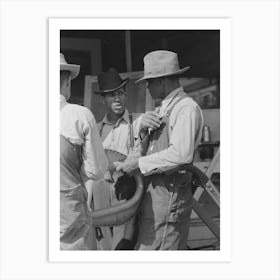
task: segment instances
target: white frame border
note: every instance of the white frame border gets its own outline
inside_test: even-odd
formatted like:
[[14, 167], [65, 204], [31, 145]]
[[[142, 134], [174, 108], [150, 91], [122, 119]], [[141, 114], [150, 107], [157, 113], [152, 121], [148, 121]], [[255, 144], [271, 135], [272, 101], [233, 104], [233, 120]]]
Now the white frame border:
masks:
[[[49, 21], [49, 199], [49, 219], [49, 261], [60, 262], [117, 262], [151, 262], [184, 262], [227, 262], [231, 261], [231, 124], [231, 20], [228, 18], [145, 18], [144, 23], [142, 18], [114, 18], [113, 22], [107, 18], [81, 19], [59, 18], [51, 18]], [[60, 29], [118, 29], [127, 30], [129, 25], [129, 30], [138, 29], [174, 29], [180, 30], [197, 29], [205, 30], [220, 29], [220, 89], [223, 94], [220, 101], [221, 107], [221, 181], [223, 188], [221, 195], [221, 250], [217, 251], [150, 251], [149, 252], [139, 251], [59, 251], [59, 197], [58, 193], [59, 187], [59, 121], [59, 107], [58, 96], [50, 93], [59, 92], [59, 65], [60, 33]]]

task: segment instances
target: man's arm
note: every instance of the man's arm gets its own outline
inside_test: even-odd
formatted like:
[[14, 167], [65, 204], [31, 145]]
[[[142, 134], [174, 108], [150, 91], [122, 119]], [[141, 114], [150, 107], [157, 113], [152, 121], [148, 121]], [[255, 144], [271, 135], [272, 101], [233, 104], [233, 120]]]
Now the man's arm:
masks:
[[169, 147], [157, 153], [142, 157], [139, 160], [139, 167], [142, 173], [144, 174], [154, 169], [159, 168], [169, 167], [173, 166], [192, 162], [197, 140], [196, 138], [197, 132], [200, 128], [202, 124], [202, 120], [199, 107], [194, 107], [183, 106], [177, 114], [176, 119], [173, 125], [172, 130], [170, 134], [169, 141]]
[[117, 164], [117, 170], [121, 170], [128, 173], [132, 174], [137, 168], [140, 168], [142, 174], [147, 173], [157, 168], [171, 167], [176, 165], [188, 163], [192, 161], [195, 148], [195, 145], [197, 141], [196, 136], [202, 125], [202, 120], [199, 108], [190, 108], [185, 106], [177, 113], [175, 122], [172, 124], [173, 126], [172, 132], [170, 136], [169, 147], [157, 153], [150, 155], [141, 157], [138, 159], [133, 159], [125, 161], [123, 164]]

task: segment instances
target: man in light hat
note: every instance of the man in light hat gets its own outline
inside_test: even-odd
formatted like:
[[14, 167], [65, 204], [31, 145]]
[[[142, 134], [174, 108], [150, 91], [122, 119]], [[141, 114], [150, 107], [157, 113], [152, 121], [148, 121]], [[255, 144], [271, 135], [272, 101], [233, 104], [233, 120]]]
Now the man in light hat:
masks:
[[173, 52], [162, 50], [158, 50], [147, 54], [144, 58], [144, 77], [136, 82], [145, 81], [153, 99], [162, 105], [158, 108], [158, 115], [161, 120], [161, 124], [159, 128], [152, 131], [148, 129], [148, 139], [146, 151], [146, 155], [138, 158], [128, 158], [124, 163], [116, 163], [117, 169], [132, 175], [135, 170], [140, 169], [141, 173], [146, 176], [147, 190], [141, 207], [139, 229], [139, 235], [136, 246], [137, 250], [177, 250], [186, 249], [189, 224], [190, 222], [192, 192], [191, 188], [192, 174], [188, 172], [177, 172], [176, 167], [185, 164], [192, 163], [194, 156], [194, 151], [200, 141], [203, 123], [203, 118], [201, 110], [197, 103], [186, 94], [180, 85], [178, 76], [187, 71], [189, 67], [180, 69], [177, 54]]
[[61, 250], [91, 250], [96, 249], [96, 242], [87, 202], [87, 198], [88, 194], [85, 185], [91, 185], [98, 180], [102, 180], [107, 169], [108, 165], [107, 160], [98, 131], [97, 125], [94, 117], [90, 110], [82, 106], [71, 104], [67, 102], [71, 95], [71, 81], [79, 74], [80, 66], [67, 63], [63, 54], [60, 54], [60, 246]]
[[[137, 139], [139, 132], [141, 120], [141, 114], [129, 113], [125, 106], [127, 99], [126, 87], [130, 79], [122, 79], [116, 69], [111, 68], [106, 72], [101, 73], [98, 77], [99, 90], [94, 93], [101, 96], [107, 111], [103, 119], [98, 125], [100, 134], [103, 144], [104, 150], [113, 150], [125, 156], [132, 152], [140, 154], [140, 146], [137, 147]], [[105, 249], [126, 250], [133, 249], [134, 219], [123, 225], [114, 226], [112, 236], [109, 227], [97, 228], [97, 239], [100, 239], [100, 244], [101, 249]], [[108, 185], [106, 189], [96, 185], [93, 195], [94, 203], [94, 209], [109, 207], [124, 202], [125, 199], [129, 199], [133, 194], [133, 190], [129, 189], [123, 190], [119, 192], [115, 188], [115, 183], [110, 174], [107, 178]], [[111, 169], [111, 173], [115, 170]]]

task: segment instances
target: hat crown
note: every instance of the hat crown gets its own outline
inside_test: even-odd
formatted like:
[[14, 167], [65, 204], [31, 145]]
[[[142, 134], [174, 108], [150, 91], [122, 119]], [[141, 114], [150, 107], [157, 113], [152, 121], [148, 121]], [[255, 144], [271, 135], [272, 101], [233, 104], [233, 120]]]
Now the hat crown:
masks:
[[180, 75], [190, 68], [189, 66], [184, 68], [180, 69], [178, 60], [178, 56], [177, 53], [165, 50], [159, 50], [148, 53], [144, 58], [144, 76], [135, 82], [137, 83], [143, 80], [147, 80], [151, 79], [171, 76]]
[[80, 71], [80, 65], [73, 64], [69, 64], [67, 63], [65, 58], [63, 54], [61, 52], [60, 54], [60, 71], [69, 71], [70, 73], [71, 79], [73, 79], [78, 76], [78, 75]]
[[60, 64], [68, 64], [66, 61], [66, 60], [63, 54], [61, 52], [60, 55]]
[[159, 51], [154, 51], [148, 54], [144, 57], [144, 74], [145, 76], [150, 75], [160, 75], [164, 76], [171, 75], [175, 73], [180, 70], [178, 59], [178, 55], [175, 53], [170, 51], [162, 50], [157, 50]]
[[119, 74], [115, 68], [111, 68], [106, 72], [102, 73], [97, 77], [98, 79], [99, 89], [102, 91], [108, 91], [117, 89], [126, 81], [122, 79]]

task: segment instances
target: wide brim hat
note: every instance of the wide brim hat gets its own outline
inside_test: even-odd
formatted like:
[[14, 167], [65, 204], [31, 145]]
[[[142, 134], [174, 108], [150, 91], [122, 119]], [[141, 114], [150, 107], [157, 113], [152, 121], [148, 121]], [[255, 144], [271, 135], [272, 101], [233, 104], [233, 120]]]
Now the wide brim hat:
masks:
[[60, 71], [69, 71], [71, 79], [73, 79], [77, 77], [80, 71], [80, 65], [72, 64], [68, 64], [63, 54], [61, 52], [60, 54]]
[[190, 68], [189, 66], [180, 69], [178, 59], [178, 54], [170, 51], [163, 50], [159, 50], [148, 53], [144, 58], [144, 76], [136, 81], [136, 83], [140, 82], [141, 81], [150, 79], [170, 76], [179, 75], [183, 74], [186, 71]]
[[107, 72], [101, 73], [97, 78], [98, 80], [99, 90], [95, 91], [95, 94], [98, 94], [105, 95], [105, 94], [113, 92], [123, 87], [128, 83], [129, 79], [130, 78], [122, 79], [119, 74], [115, 68], [110, 68]]

